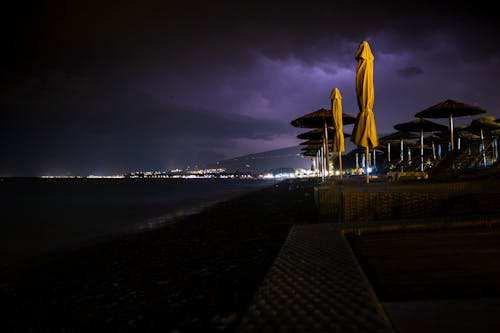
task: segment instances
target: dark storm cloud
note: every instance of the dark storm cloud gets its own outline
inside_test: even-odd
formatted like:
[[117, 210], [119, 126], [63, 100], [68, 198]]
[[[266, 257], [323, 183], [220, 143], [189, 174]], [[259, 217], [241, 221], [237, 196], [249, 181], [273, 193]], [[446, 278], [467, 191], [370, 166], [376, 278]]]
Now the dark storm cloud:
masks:
[[[244, 115], [217, 113], [207, 109], [195, 110], [177, 106], [155, 103], [152, 98], [132, 91], [126, 92], [100, 91], [85, 80], [58, 73], [49, 73], [42, 78], [23, 76], [16, 77], [10, 72], [8, 78], [4, 78], [2, 86], [9, 86], [2, 98], [1, 129], [1, 150], [10, 158], [2, 163], [5, 170], [11, 168], [23, 174], [41, 174], [54, 168], [72, 173], [85, 174], [102, 168], [99, 164], [115, 166], [104, 169], [109, 172], [115, 169], [126, 172], [120, 165], [134, 165], [138, 168], [167, 167], [167, 156], [175, 156], [180, 163], [173, 163], [172, 167], [193, 162], [207, 162], [208, 151], [213, 152], [213, 161], [227, 156], [217, 151], [226, 149], [232, 140], [247, 139], [269, 140], [290, 129], [281, 122], [255, 119]], [[8, 94], [18, 91], [29, 98]]]
[[327, 1], [300, 3], [291, 2], [225, 1], [98, 1], [74, 2], [51, 0], [7, 4], [2, 12], [1, 35], [6, 51], [0, 54], [2, 122], [2, 147], [6, 161], [0, 167], [0, 173], [12, 173], [23, 168], [30, 172], [90, 172], [99, 168], [107, 172], [120, 172], [132, 169], [176, 167], [213, 157], [217, 159], [297, 144], [296, 134], [306, 131], [289, 126], [292, 119], [330, 104], [329, 96], [333, 87], [339, 87], [343, 97], [344, 112], [354, 115], [358, 112], [354, 88], [355, 62], [354, 55], [360, 40], [369, 40], [375, 56], [375, 116], [379, 133], [391, 132], [395, 123], [411, 120], [414, 114], [424, 108], [451, 97], [492, 110], [490, 115], [499, 118], [500, 103], [496, 89], [500, 49], [496, 41], [500, 27], [494, 11], [487, 5], [425, 2], [409, 3], [400, 6], [379, 2], [368, 6], [360, 3], [342, 4]]
[[412, 77], [423, 74], [424, 72], [422, 68], [415, 66], [407, 66], [409, 67], [402, 68], [398, 70], [398, 74], [399, 73], [401, 77], [407, 78]]

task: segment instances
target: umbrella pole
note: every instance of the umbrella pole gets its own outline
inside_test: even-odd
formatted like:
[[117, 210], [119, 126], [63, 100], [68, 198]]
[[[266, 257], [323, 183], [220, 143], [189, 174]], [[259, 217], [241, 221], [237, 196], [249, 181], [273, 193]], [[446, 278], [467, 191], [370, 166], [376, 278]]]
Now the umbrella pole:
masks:
[[339, 156], [338, 154], [339, 160], [339, 165], [340, 175], [340, 179], [344, 178], [343, 177], [342, 164], [342, 152], [339, 152]]
[[326, 121], [324, 123], [324, 129], [325, 147], [325, 160], [326, 164], [325, 168], [327, 175], [328, 177], [329, 175], [329, 149], [328, 144], [329, 146], [328, 137], [328, 129]]
[[320, 177], [321, 175], [322, 169], [321, 152], [321, 148], [320, 148], [317, 153], [316, 160], [317, 158], [317, 176]]
[[497, 138], [494, 138], [493, 142], [494, 150], [494, 154], [495, 162], [498, 161], [498, 143]]
[[453, 130], [453, 118], [452, 114], [450, 114], [449, 119], [450, 133], [451, 151], [455, 150], [454, 149], [454, 145]]
[[484, 143], [484, 137], [483, 130], [481, 127], [480, 132], [481, 140], [481, 144], [483, 159], [483, 166], [486, 166], [486, 155]]
[[404, 151], [403, 140], [401, 137], [400, 146], [400, 156], [401, 168], [401, 172], [405, 171], [404, 170], [403, 168], [404, 160]]
[[316, 163], [315, 174], [316, 175], [320, 174], [318, 173], [319, 169], [318, 152], [317, 151], [316, 154], [315, 159]]
[[391, 153], [391, 146], [389, 141], [388, 144], [388, 155], [387, 157], [389, 165], [390, 165], [391, 159], [391, 155], [390, 157]]
[[420, 134], [420, 171], [422, 172], [424, 171], [423, 168], [424, 159], [423, 154], [423, 129], [421, 129]]
[[319, 165], [318, 173], [318, 177], [321, 177], [323, 171], [322, 148], [320, 148], [318, 152], [318, 167]]
[[369, 161], [368, 163], [369, 159], [369, 148], [367, 145], [366, 150], [366, 159], [365, 163], [366, 171], [366, 182], [368, 185], [369, 181], [369, 165], [368, 167]]
[[322, 182], [326, 181], [325, 180], [325, 173], [324, 156], [324, 147], [321, 147], [321, 153], [322, 169], [322, 173], [321, 171], [322, 178]]

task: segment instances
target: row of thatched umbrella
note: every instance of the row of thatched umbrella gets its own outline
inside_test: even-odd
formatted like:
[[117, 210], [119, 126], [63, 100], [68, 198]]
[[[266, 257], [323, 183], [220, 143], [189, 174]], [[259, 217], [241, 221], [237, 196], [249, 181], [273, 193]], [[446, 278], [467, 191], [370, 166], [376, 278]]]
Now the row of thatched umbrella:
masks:
[[[365, 148], [367, 162], [369, 158], [369, 148], [376, 148], [379, 144], [373, 111], [374, 98], [373, 77], [373, 64], [374, 58], [368, 43], [363, 40], [356, 51], [355, 58], [358, 62], [356, 73], [356, 91], [358, 106], [360, 111], [356, 118], [342, 112], [342, 107], [340, 91], [336, 88], [333, 89], [330, 97], [333, 107], [329, 110], [323, 108], [293, 120], [291, 124], [296, 127], [305, 128], [315, 128], [311, 131], [297, 135], [299, 139], [314, 140], [322, 140], [313, 144], [309, 143], [303, 153], [313, 157], [314, 149], [323, 149], [322, 153], [326, 158], [326, 171], [328, 171], [328, 150], [332, 149], [339, 153], [339, 167], [342, 175], [342, 164], [341, 154], [344, 150], [344, 138], [347, 134], [343, 133], [343, 124], [354, 124], [351, 141], [359, 147]], [[421, 111], [414, 115], [418, 118], [412, 121], [395, 125], [394, 128], [399, 131], [383, 138], [388, 144], [388, 151], [390, 155], [390, 141], [400, 140], [401, 150], [401, 161], [403, 157], [403, 141], [413, 137], [407, 133], [416, 132], [420, 134], [420, 168], [423, 172], [424, 132], [442, 132], [448, 129], [446, 126], [429, 121], [423, 118], [448, 118], [449, 122], [451, 149], [454, 150], [453, 127], [453, 121], [454, 117], [477, 115], [487, 111], [479, 107], [449, 99]], [[369, 181], [368, 168], [366, 175], [367, 184]], [[329, 143], [329, 137], [333, 138], [331, 146]]]
[[[380, 138], [378, 139], [382, 144], [387, 146], [387, 154], [388, 162], [390, 162], [391, 156], [390, 148], [392, 143], [400, 143], [400, 160], [403, 160], [403, 144], [410, 147], [413, 142], [409, 140], [420, 137], [421, 169], [422, 171], [422, 161], [423, 149], [426, 145], [431, 146], [435, 155], [435, 144], [449, 143], [451, 149], [450, 134], [447, 126], [434, 123], [419, 118], [409, 122], [398, 124], [393, 127], [399, 131]], [[458, 149], [460, 149], [460, 138], [465, 139], [469, 142], [476, 140], [480, 140], [481, 146], [484, 147], [484, 139], [487, 137], [493, 138], [500, 134], [500, 120], [496, 120], [491, 117], [480, 117], [474, 120], [467, 126], [456, 127], [455, 129], [458, 134]], [[430, 136], [423, 138], [423, 132], [433, 132]], [[485, 160], [485, 153], [483, 150], [483, 160]], [[420, 135], [413, 134], [420, 132]]]
[[425, 119], [424, 118], [449, 118], [449, 126], [451, 150], [455, 150], [454, 143], [454, 131], [453, 118], [457, 117], [470, 116], [486, 113], [487, 111], [477, 106], [472, 105], [449, 99], [421, 111], [415, 114], [416, 119], [408, 122], [395, 125], [394, 128], [399, 131], [410, 132], [420, 132], [420, 170], [423, 171], [423, 155], [424, 141], [423, 132], [444, 132], [448, 130], [448, 127]]
[[[394, 125], [396, 132], [380, 138], [381, 142], [388, 145], [388, 154], [390, 154], [390, 143], [400, 142], [400, 155], [403, 155], [403, 141], [420, 137], [421, 172], [423, 169], [423, 161], [424, 133], [447, 132], [448, 127], [423, 118], [417, 118], [411, 121]], [[452, 100], [448, 100], [421, 111], [415, 115], [420, 116], [424, 115], [429, 118], [449, 118], [475, 115], [486, 113], [486, 110], [480, 108], [475, 106]], [[314, 128], [321, 123], [327, 125], [327, 137], [333, 137], [336, 133], [335, 129], [328, 128], [333, 126], [332, 111], [325, 109], [321, 109], [295, 120], [291, 124], [297, 127], [309, 127]], [[500, 120], [496, 120], [492, 117], [482, 117], [473, 120], [469, 126], [460, 129], [461, 132], [470, 131], [480, 132], [480, 137], [484, 139], [484, 131], [500, 130]], [[304, 139], [321, 139], [326, 130], [316, 128], [311, 131], [297, 135], [297, 138]], [[343, 113], [343, 120], [344, 124], [355, 124], [356, 118], [347, 114]], [[450, 120], [450, 139], [451, 149], [454, 150], [453, 120]], [[419, 137], [412, 133], [420, 133]], [[343, 133], [347, 137], [351, 135]]]
[[[423, 134], [427, 132], [434, 133], [439, 132], [443, 133], [448, 131], [448, 127], [423, 118], [418, 118], [411, 121], [395, 125], [396, 132], [380, 138], [381, 142], [387, 145], [389, 162], [390, 160], [390, 144], [400, 142], [400, 156], [403, 160], [403, 142], [412, 139], [419, 137], [411, 132], [420, 133], [420, 154], [421, 158], [420, 168], [423, 172], [423, 160], [424, 138]], [[436, 118], [440, 117], [467, 116], [481, 114], [487, 111], [478, 107], [451, 100], [447, 100], [424, 110], [428, 116], [431, 109], [437, 112], [430, 117]], [[315, 127], [322, 123], [327, 125], [327, 136], [332, 137], [336, 134], [335, 130], [328, 127], [333, 126], [332, 111], [325, 109], [321, 109], [295, 120], [291, 123], [297, 127]], [[496, 120], [492, 117], [482, 117], [473, 120], [469, 126], [460, 129], [460, 132], [478, 132], [481, 139], [483, 141], [485, 131], [489, 131], [500, 130], [500, 120]], [[310, 131], [296, 136], [301, 139], [321, 139], [325, 131], [322, 129], [317, 128]], [[356, 118], [344, 113], [342, 121], [346, 124], [351, 124], [355, 123]], [[306, 151], [309, 156], [314, 156], [311, 150], [317, 149], [321, 146], [317, 144], [315, 145], [310, 145]], [[450, 131], [450, 143], [454, 150], [454, 136]], [[345, 138], [351, 135], [344, 133]], [[422, 116], [422, 111], [416, 114]], [[332, 149], [331, 144], [327, 149]], [[438, 140], [437, 137], [431, 141]]]

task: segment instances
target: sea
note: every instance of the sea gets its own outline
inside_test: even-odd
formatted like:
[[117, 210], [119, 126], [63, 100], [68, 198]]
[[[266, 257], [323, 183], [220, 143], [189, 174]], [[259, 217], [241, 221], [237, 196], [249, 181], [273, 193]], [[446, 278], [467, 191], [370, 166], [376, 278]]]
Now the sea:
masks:
[[117, 235], [151, 230], [172, 223], [182, 223], [181, 217], [196, 213], [213, 205], [262, 188], [272, 186], [279, 181], [270, 179], [206, 178], [187, 179], [183, 178], [146, 179], [128, 178], [113, 179], [105, 178], [0, 178], [0, 267], [49, 253], [77, 247], [87, 243], [106, 239]]

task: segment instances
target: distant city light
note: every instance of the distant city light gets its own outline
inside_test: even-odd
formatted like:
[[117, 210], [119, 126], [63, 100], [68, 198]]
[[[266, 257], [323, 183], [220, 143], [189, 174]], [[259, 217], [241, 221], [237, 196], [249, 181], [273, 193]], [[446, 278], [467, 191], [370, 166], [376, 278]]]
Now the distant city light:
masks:
[[[193, 170], [188, 168], [184, 170], [180, 169], [174, 169], [167, 171], [137, 171], [121, 175], [93, 175], [93, 174], [85, 176], [77, 175], [44, 175], [39, 178], [83, 179], [122, 179], [127, 178], [150, 179], [156, 179], [167, 178], [178, 179], [182, 178], [187, 179], [205, 179], [209, 178], [230, 179], [276, 179], [278, 180], [292, 178], [296, 178], [317, 177], [319, 172], [310, 170], [298, 168], [296, 169], [286, 168], [282, 168], [274, 171], [261, 174], [240, 173], [238, 172], [233, 173], [229, 172], [224, 168], [219, 168], [199, 169]], [[334, 174], [339, 175], [338, 170]]]

